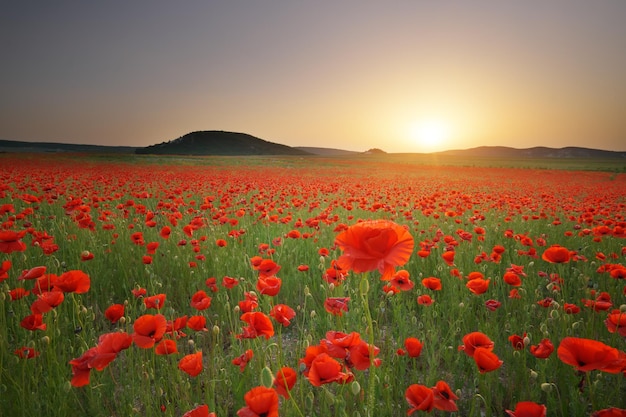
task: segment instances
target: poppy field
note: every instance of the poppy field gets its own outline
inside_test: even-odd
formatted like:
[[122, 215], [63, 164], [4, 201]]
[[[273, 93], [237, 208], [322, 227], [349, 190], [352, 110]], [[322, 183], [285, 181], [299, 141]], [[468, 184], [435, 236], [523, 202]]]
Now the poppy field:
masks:
[[450, 415], [455, 416], [626, 416], [626, 173], [497, 167], [425, 165], [405, 160], [385, 160], [281, 157], [211, 158], [4, 154], [0, 162], [0, 415], [15, 416], [350, 416]]

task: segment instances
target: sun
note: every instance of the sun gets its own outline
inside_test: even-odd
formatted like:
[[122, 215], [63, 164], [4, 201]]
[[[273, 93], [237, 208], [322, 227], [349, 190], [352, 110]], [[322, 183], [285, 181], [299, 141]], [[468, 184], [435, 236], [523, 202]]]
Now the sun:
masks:
[[450, 125], [441, 120], [434, 120], [424, 120], [413, 124], [410, 128], [410, 136], [412, 140], [424, 150], [430, 151], [435, 150], [439, 150], [444, 147], [446, 142], [449, 138], [450, 134]]

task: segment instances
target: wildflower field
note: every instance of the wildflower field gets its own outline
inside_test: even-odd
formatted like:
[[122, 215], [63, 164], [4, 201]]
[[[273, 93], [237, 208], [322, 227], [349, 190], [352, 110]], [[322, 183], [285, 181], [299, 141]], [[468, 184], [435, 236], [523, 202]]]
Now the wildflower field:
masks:
[[405, 415], [500, 416], [625, 416], [626, 406], [626, 173], [521, 168], [426, 165], [403, 160], [308, 158], [205, 158], [4, 154], [0, 161], [0, 416], [401, 416]]

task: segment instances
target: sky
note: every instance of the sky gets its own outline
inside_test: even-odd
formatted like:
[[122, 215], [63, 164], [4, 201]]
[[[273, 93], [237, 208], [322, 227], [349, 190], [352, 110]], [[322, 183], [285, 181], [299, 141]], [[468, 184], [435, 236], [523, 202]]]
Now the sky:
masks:
[[0, 139], [108, 145], [146, 146], [171, 140], [197, 130], [221, 130], [247, 133], [268, 141], [293, 146], [311, 146], [363, 151], [376, 147], [387, 152], [430, 152], [486, 146], [509, 146], [517, 148], [577, 146], [626, 152], [626, 0], [467, 1], [269, 1], [83, 1], [44, 2], [16, 1], [3, 4], [0, 13]]

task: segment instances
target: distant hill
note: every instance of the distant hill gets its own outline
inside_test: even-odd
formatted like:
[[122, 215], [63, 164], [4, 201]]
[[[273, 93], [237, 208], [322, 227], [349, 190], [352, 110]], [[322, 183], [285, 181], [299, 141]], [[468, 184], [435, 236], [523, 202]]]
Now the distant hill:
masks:
[[96, 145], [74, 144], [50, 142], [31, 142], [4, 140], [0, 140], [0, 152], [27, 152], [31, 153], [50, 152], [92, 153], [110, 153], [133, 154], [139, 148], [127, 146], [108, 146]]
[[332, 148], [310, 147], [305, 147], [301, 146], [299, 147], [295, 147], [295, 149], [298, 149], [314, 155], [327, 156], [345, 156], [356, 155], [361, 154], [361, 152], [345, 150]]
[[309, 152], [284, 145], [266, 141], [248, 134], [222, 131], [197, 131], [185, 135], [177, 139], [166, 142], [137, 149], [136, 154], [159, 154], [182, 155], [296, 155], [311, 155]]
[[626, 152], [618, 152], [579, 147], [550, 148], [548, 147], [536, 147], [521, 149], [499, 146], [483, 146], [474, 148], [462, 150], [454, 150], [439, 152], [436, 155], [447, 156], [488, 157], [513, 158], [578, 158], [585, 159], [589, 158], [606, 159], [626, 159]]

